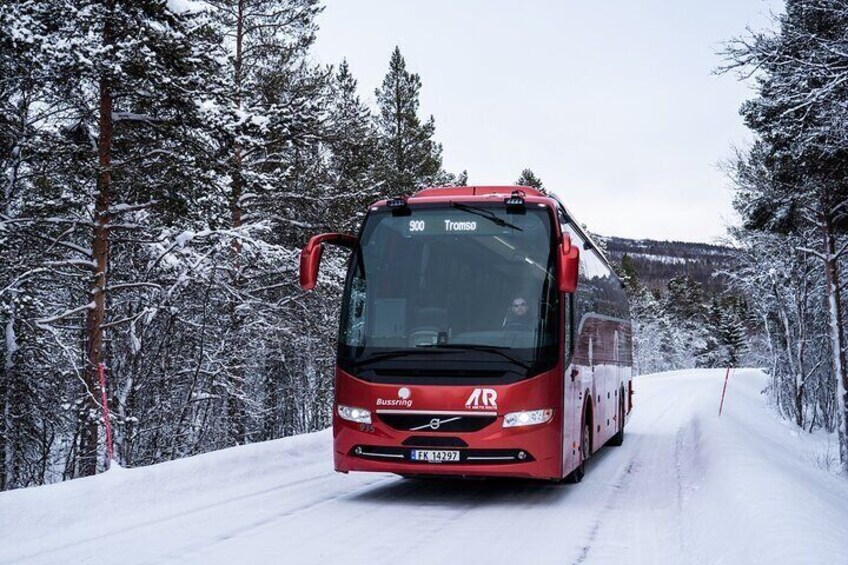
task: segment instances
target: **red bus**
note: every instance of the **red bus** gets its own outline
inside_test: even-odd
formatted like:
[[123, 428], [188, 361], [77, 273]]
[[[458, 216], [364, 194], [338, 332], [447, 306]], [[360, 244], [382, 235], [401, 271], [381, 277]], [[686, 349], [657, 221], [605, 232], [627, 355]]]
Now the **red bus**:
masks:
[[300, 283], [307, 291], [315, 286], [324, 244], [340, 245], [352, 249], [344, 291], [338, 345], [333, 424], [335, 469], [340, 472], [359, 471], [393, 472], [404, 476], [440, 475], [529, 478], [578, 481], [584, 476], [586, 460], [604, 444], [620, 445], [632, 403], [631, 323], [626, 293], [603, 254], [555, 196], [527, 187], [447, 187], [424, 189], [407, 198], [380, 201], [371, 206], [357, 237], [344, 234], [324, 234], [313, 237], [301, 252]]

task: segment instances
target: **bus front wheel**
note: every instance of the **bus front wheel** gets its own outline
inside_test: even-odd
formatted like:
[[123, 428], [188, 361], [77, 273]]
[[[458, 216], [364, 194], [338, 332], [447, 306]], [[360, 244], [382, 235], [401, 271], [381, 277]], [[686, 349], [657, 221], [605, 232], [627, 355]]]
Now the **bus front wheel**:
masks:
[[590, 445], [591, 439], [591, 430], [589, 420], [590, 419], [586, 418], [581, 432], [580, 447], [579, 453], [580, 455], [580, 462], [577, 468], [565, 478], [567, 483], [574, 484], [581, 482], [585, 475], [585, 465], [590, 455], [591, 451]]

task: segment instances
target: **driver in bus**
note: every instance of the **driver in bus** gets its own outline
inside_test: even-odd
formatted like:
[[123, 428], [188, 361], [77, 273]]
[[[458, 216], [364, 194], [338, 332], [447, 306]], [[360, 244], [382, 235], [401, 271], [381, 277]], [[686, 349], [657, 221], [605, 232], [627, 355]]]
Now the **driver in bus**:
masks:
[[527, 301], [523, 296], [517, 296], [512, 299], [502, 325], [506, 329], [532, 329], [532, 322]]

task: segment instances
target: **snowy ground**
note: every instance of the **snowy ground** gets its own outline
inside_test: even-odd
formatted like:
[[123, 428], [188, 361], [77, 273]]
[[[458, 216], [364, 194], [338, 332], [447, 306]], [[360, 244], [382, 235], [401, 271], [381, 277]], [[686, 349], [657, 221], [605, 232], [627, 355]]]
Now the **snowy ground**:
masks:
[[848, 481], [823, 467], [838, 452], [825, 435], [800, 434], [768, 412], [761, 393], [766, 378], [757, 371], [745, 370], [732, 377], [722, 419], [716, 417], [723, 371], [685, 371], [639, 377], [635, 409], [623, 447], [603, 449], [590, 463], [586, 479], [579, 485], [556, 485], [521, 482], [408, 481], [389, 475], [365, 474], [339, 475], [331, 470], [331, 435], [325, 432], [223, 451], [141, 469], [113, 471], [94, 478], [0, 494], [0, 563], [158, 563], [228, 564], [233, 563], [489, 563], [770, 564], [848, 564]]

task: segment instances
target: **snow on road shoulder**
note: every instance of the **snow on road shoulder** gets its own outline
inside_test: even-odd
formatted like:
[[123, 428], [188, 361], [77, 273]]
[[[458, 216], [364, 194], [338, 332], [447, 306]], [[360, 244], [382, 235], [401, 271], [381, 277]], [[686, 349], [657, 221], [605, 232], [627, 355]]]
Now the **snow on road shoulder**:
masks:
[[731, 379], [721, 419], [717, 414], [724, 374], [721, 370], [690, 370], [638, 377], [636, 403], [622, 447], [602, 449], [589, 463], [587, 476], [578, 486], [518, 481], [409, 481], [382, 474], [333, 474], [329, 431], [211, 453], [146, 468], [113, 471], [100, 476], [51, 486], [0, 493], [0, 563], [99, 563], [106, 557], [123, 563], [261, 563], [281, 561], [293, 563], [430, 563], [449, 562], [593, 564], [776, 564], [799, 565], [848, 563], [848, 480], [820, 465], [833, 439], [823, 433], [805, 434], [777, 417], [766, 405], [766, 376], [757, 370], [738, 370]]
[[47, 486], [0, 493], [0, 559], [0, 563], [21, 563], [28, 555], [37, 555], [53, 548], [56, 562], [74, 562], [62, 558], [61, 548], [74, 546], [85, 540], [108, 536], [112, 533], [213, 507], [226, 501], [253, 496], [284, 485], [332, 475], [332, 463], [326, 457], [331, 440], [330, 429], [320, 432], [227, 449], [146, 467], [131, 469], [114, 468], [105, 474]]
[[765, 406], [766, 377], [761, 371], [739, 370], [731, 378], [721, 418], [716, 414], [721, 383], [720, 372], [706, 373], [697, 379], [709, 379], [715, 396], [712, 405], [706, 402], [692, 413], [690, 422], [678, 433], [680, 473], [683, 477], [681, 514], [687, 529], [683, 539], [688, 542], [687, 554], [708, 556], [703, 563], [825, 564], [848, 563], [848, 480], [820, 466], [823, 458], [834, 451], [835, 438], [824, 433], [808, 434], [781, 420]]

